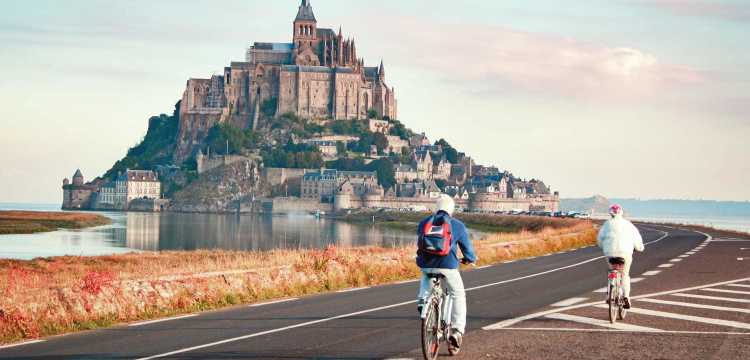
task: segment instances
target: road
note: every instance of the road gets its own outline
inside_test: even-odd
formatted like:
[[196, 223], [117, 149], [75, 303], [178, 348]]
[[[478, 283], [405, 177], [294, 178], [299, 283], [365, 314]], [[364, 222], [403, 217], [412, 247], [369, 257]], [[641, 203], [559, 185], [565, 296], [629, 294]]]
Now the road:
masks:
[[[625, 352], [633, 357], [690, 358], [750, 358], [750, 240], [722, 237], [720, 233], [705, 234], [686, 229], [651, 225], [639, 225], [647, 245], [645, 253], [636, 254], [630, 275], [639, 281], [633, 284], [634, 310], [620, 328], [612, 329], [597, 322], [606, 318], [606, 310], [600, 308], [604, 294], [595, 292], [605, 284], [605, 265], [598, 248], [592, 247], [470, 270], [463, 273], [468, 299], [468, 332], [462, 358], [539, 358], [554, 355], [563, 358], [601, 358], [610, 353], [609, 342], [615, 350], [632, 351], [631, 341], [638, 338], [640, 353]], [[156, 322], [140, 323], [44, 339], [39, 342], [0, 348], [0, 359], [292, 359], [419, 358], [419, 326], [414, 299], [417, 282], [350, 290], [252, 306], [241, 306]]]

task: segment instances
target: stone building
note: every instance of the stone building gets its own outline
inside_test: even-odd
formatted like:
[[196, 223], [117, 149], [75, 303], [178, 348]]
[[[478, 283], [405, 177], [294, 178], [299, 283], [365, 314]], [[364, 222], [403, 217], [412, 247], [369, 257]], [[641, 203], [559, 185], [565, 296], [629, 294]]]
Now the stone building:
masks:
[[333, 29], [319, 27], [310, 0], [302, 0], [292, 25], [291, 43], [269, 43], [257, 42], [247, 50], [245, 62], [233, 62], [219, 75], [215, 75], [208, 79], [191, 79], [187, 81], [180, 108], [179, 140], [175, 160], [179, 162], [188, 158], [213, 126], [217, 123], [229, 123], [241, 128], [256, 127], [262, 117], [271, 117], [286, 113], [293, 113], [300, 117], [312, 119], [365, 119], [369, 110], [374, 110], [380, 118], [397, 119], [397, 102], [394, 88], [387, 85], [385, 68], [382, 60], [379, 67], [366, 67], [363, 59], [358, 57], [355, 40], [351, 38], [346, 38], [340, 28], [337, 34]]
[[301, 190], [301, 197], [308, 199], [317, 199], [323, 202], [331, 202], [335, 194], [340, 191], [342, 185], [347, 184], [345, 188], [351, 188], [351, 195], [362, 196], [369, 194], [377, 194], [380, 196], [384, 196], [384, 191], [378, 183], [376, 173], [367, 171], [341, 171], [333, 169], [322, 169], [318, 171], [312, 171], [305, 173], [302, 179]]
[[98, 190], [96, 201], [93, 202], [92, 208], [99, 210], [129, 210], [132, 203], [136, 200], [159, 200], [161, 197], [161, 184], [156, 173], [149, 170], [132, 170], [128, 169], [121, 173], [114, 179], [101, 186]]
[[63, 196], [62, 209], [70, 210], [79, 209], [87, 209], [90, 207], [92, 196], [96, 190], [96, 187], [85, 183], [84, 178], [79, 168], [77, 169], [72, 178], [72, 182], [66, 178], [63, 181]]

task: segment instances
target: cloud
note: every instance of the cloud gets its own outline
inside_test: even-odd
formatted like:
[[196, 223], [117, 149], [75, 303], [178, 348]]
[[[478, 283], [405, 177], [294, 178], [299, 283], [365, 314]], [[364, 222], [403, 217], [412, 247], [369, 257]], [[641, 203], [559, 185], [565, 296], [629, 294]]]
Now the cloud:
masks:
[[521, 31], [504, 27], [426, 23], [416, 18], [392, 19], [390, 26], [378, 33], [386, 39], [399, 38], [399, 50], [388, 52], [389, 56], [396, 54], [398, 62], [412, 64], [437, 73], [444, 79], [454, 83], [462, 83], [477, 93], [496, 94], [523, 92], [534, 95], [618, 101], [649, 98], [676, 89], [699, 84], [705, 80], [701, 72], [686, 66], [661, 61], [658, 56], [631, 46], [603, 46], [558, 36]]
[[703, 0], [635, 0], [634, 2], [649, 6], [654, 6], [671, 12], [678, 15], [685, 16], [714, 17], [728, 20], [744, 22], [750, 21], [750, 4], [746, 3], [737, 3]]

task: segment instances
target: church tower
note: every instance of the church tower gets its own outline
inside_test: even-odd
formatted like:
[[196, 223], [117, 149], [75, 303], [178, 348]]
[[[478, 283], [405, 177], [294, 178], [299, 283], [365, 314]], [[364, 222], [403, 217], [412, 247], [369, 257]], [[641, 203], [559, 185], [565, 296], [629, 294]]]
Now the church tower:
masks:
[[309, 0], [302, 0], [296, 17], [293, 24], [293, 40], [294, 44], [297, 48], [301, 48], [306, 45], [312, 48], [317, 41], [317, 22], [311, 5]]

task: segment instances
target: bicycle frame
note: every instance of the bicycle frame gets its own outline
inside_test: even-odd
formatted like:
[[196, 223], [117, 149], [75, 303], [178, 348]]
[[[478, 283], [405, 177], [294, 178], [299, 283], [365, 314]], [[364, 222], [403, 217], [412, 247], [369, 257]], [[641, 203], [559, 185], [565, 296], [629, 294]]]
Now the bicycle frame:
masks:
[[439, 310], [438, 315], [439, 332], [440, 338], [447, 338], [447, 333], [450, 328], [450, 322], [453, 304], [453, 300], [448, 291], [444, 289], [441, 279], [433, 278], [430, 293], [424, 305], [420, 317], [425, 320], [429, 306], [437, 302]]

